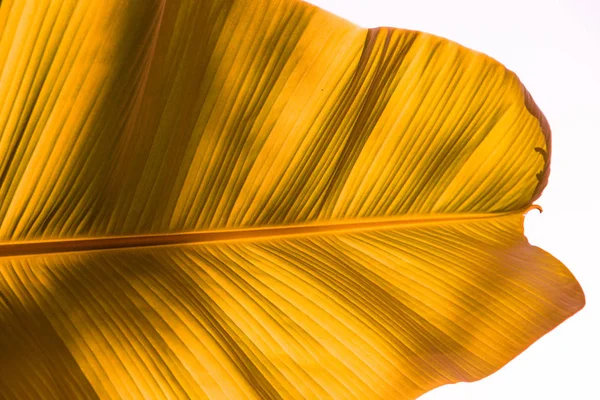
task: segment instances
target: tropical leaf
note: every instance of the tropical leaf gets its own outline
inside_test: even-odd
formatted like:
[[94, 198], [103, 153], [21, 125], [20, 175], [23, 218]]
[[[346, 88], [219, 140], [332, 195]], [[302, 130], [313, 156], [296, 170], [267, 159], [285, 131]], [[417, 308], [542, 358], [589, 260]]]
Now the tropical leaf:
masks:
[[583, 294], [575, 278], [557, 259], [528, 243], [523, 234], [523, 217], [546, 184], [549, 171], [550, 131], [545, 119], [516, 76], [491, 58], [429, 34], [392, 28], [363, 29], [305, 3], [291, 0], [71, 1], [3, 1], [0, 6], [0, 350], [0, 398], [414, 398], [439, 385], [482, 378], [495, 371], [585, 305]]

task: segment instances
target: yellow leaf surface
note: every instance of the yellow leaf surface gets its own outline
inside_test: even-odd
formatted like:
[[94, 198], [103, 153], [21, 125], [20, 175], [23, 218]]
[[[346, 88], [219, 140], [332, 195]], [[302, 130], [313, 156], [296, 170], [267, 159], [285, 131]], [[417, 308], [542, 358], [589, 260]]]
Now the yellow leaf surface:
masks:
[[549, 174], [550, 131], [546, 120], [516, 76], [491, 58], [430, 34], [391, 28], [364, 29], [297, 0], [50, 1], [4, 1], [0, 5], [0, 391], [5, 398], [395, 398], [414, 398], [442, 384], [479, 379], [495, 371], [582, 307], [585, 299], [577, 281], [559, 261], [525, 240], [522, 217], [544, 188]]

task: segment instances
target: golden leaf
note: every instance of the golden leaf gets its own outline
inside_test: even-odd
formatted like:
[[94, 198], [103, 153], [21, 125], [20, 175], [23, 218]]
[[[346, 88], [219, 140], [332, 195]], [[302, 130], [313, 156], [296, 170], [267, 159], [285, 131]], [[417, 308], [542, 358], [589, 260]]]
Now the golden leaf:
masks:
[[523, 216], [545, 186], [549, 172], [550, 132], [546, 120], [514, 74], [491, 58], [429, 34], [392, 28], [363, 29], [305, 3], [293, 0], [5, 1], [0, 5], [0, 324], [0, 392], [3, 398], [414, 398], [441, 384], [479, 379], [498, 369], [585, 304], [580, 285], [561, 263], [524, 239]]

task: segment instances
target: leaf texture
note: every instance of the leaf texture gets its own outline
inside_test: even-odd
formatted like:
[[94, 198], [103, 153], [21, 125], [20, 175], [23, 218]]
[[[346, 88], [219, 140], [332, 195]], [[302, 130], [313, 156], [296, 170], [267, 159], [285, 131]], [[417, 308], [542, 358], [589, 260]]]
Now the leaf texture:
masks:
[[3, 1], [0, 6], [0, 281], [0, 394], [9, 398], [412, 398], [442, 384], [479, 379], [492, 373], [582, 307], [585, 299], [577, 281], [559, 261], [525, 241], [522, 216], [544, 189], [549, 173], [550, 131], [547, 122], [516, 76], [491, 58], [429, 34], [392, 28], [363, 29], [303, 2], [266, 0], [107, 2]]

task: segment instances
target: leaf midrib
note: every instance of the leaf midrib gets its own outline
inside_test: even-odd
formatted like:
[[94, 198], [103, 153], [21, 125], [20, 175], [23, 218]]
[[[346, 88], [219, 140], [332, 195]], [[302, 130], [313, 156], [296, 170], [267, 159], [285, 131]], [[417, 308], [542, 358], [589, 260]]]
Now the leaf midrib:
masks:
[[323, 234], [341, 233], [426, 225], [498, 218], [513, 215], [524, 214], [533, 208], [541, 210], [538, 206], [531, 206], [527, 208], [515, 211], [496, 213], [448, 214], [438, 214], [415, 216], [406, 216], [390, 218], [374, 218], [334, 222], [297, 225], [219, 230], [198, 231], [175, 233], [143, 235], [116, 236], [32, 241], [20, 241], [0, 243], [0, 257], [108, 250], [113, 249], [122, 249], [199, 243], [229, 242], [263, 240]]

